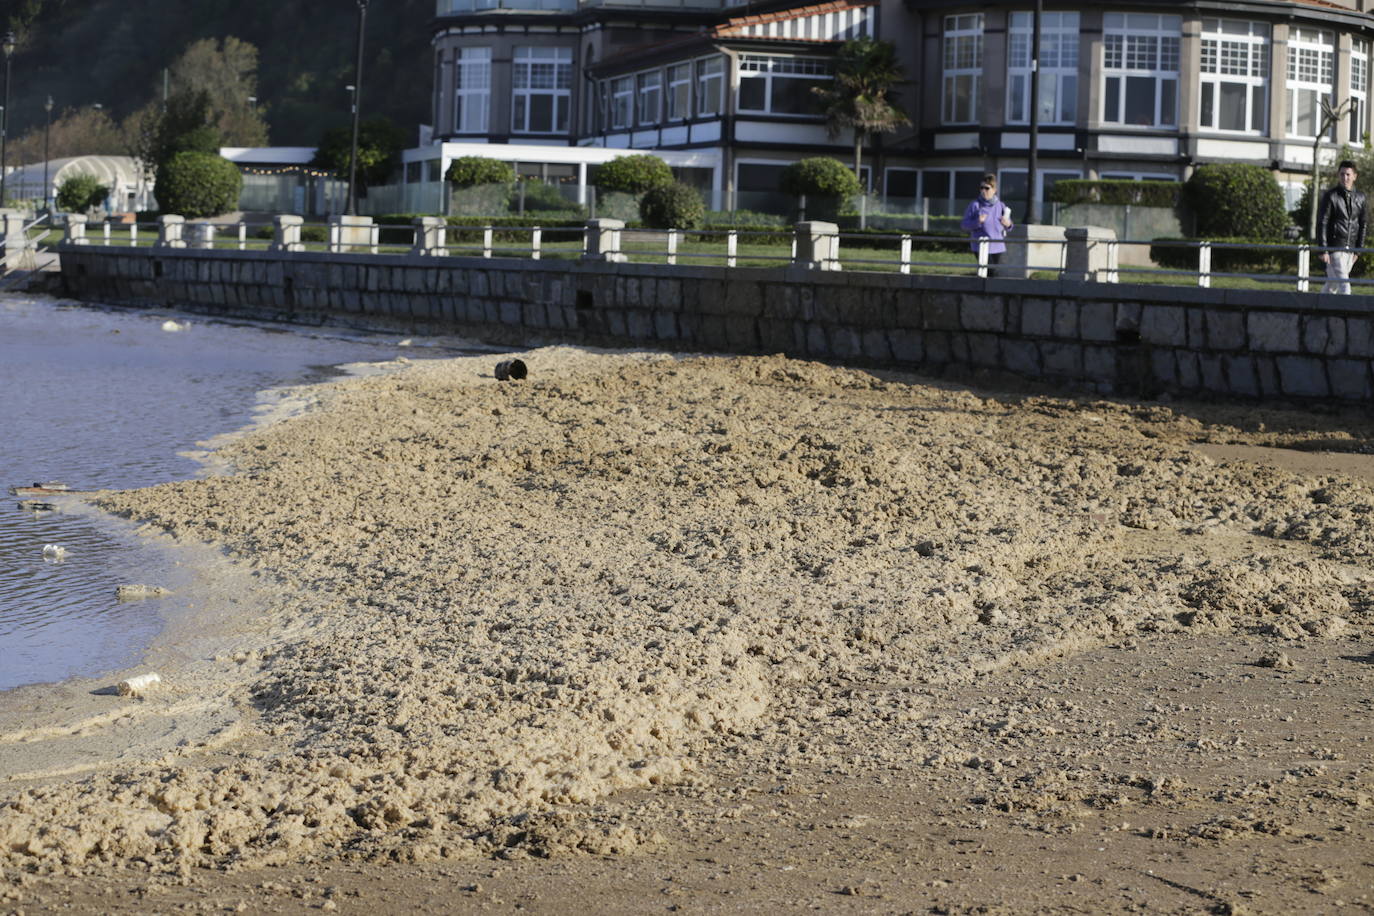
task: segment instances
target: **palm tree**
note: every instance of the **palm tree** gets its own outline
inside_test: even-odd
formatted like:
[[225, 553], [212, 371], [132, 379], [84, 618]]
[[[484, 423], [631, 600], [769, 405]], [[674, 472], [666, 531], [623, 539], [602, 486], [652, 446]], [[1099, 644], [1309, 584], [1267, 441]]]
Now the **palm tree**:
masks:
[[854, 173], [861, 180], [860, 167], [864, 143], [869, 135], [894, 132], [911, 121], [889, 95], [893, 85], [901, 81], [903, 70], [892, 43], [866, 38], [848, 40], [838, 51], [834, 79], [830, 86], [814, 87], [813, 91], [823, 100], [829, 135], [834, 138], [847, 128], [854, 132]]

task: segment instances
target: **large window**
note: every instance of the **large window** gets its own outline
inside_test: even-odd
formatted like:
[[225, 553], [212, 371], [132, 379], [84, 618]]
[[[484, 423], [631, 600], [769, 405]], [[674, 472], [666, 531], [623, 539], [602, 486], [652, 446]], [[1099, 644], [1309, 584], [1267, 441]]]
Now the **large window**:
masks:
[[650, 125], [657, 124], [660, 118], [662, 73], [656, 70], [638, 75], [637, 80], [636, 111], [636, 122], [641, 125]]
[[1369, 42], [1361, 39], [1355, 39], [1352, 44], [1350, 75], [1350, 88], [1351, 106], [1348, 118], [1348, 137], [1350, 143], [1363, 144], [1368, 116], [1369, 59], [1370, 46]]
[[829, 63], [824, 59], [800, 57], [785, 57], [743, 54], [739, 63], [739, 111], [791, 115], [819, 114], [820, 104], [812, 88], [826, 85], [831, 81]]
[[569, 124], [570, 94], [572, 79], [572, 50], [565, 47], [515, 47], [512, 63], [512, 131], [519, 133], [567, 133]]
[[696, 101], [698, 117], [723, 114], [724, 61], [722, 57], [713, 57], [697, 62]]
[[1205, 129], [1251, 133], [1264, 133], [1267, 125], [1270, 27], [1262, 23], [1220, 19], [1203, 19], [1201, 40], [1201, 81], [1200, 126]]
[[1181, 16], [1138, 13], [1107, 13], [1104, 18], [1104, 62], [1103, 121], [1107, 123], [1143, 127], [1175, 127], [1177, 123]]
[[927, 204], [931, 215], [961, 215], [970, 201], [979, 195], [983, 171], [941, 169], [926, 169], [922, 172], [921, 193]]
[[491, 89], [491, 48], [462, 48], [457, 51], [457, 57], [454, 63], [454, 129], [455, 133], [485, 134], [489, 128], [490, 93]]
[[980, 13], [944, 17], [942, 112], [943, 123], [972, 123], [977, 120], [983, 53], [983, 17]]
[[[1039, 107], [1038, 116], [1040, 123], [1073, 124], [1077, 119], [1079, 24], [1079, 14], [1075, 12], [1046, 12], [1042, 14], [1039, 66]], [[1008, 122], [1026, 124], [1029, 120], [1031, 63], [1033, 35], [1033, 14], [1029, 12], [1012, 12], [1009, 40], [1008, 73]]]
[[666, 119], [670, 121], [683, 120], [690, 117], [690, 91], [691, 73], [689, 64], [670, 66], [667, 71], [668, 83], [666, 99]]
[[610, 127], [614, 129], [624, 129], [631, 126], [634, 94], [634, 78], [628, 76], [611, 80]]
[[1315, 139], [1322, 123], [1321, 101], [1332, 99], [1334, 86], [1334, 60], [1335, 40], [1334, 33], [1310, 28], [1292, 27], [1289, 34], [1287, 69], [1287, 90], [1289, 94], [1288, 135]]

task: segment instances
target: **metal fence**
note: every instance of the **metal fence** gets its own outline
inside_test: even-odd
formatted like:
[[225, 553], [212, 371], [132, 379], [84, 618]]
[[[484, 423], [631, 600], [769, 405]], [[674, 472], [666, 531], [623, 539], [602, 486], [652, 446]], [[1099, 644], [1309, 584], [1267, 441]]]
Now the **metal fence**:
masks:
[[[299, 217], [278, 217], [271, 222], [189, 223], [165, 216], [158, 224], [105, 222], [89, 227], [81, 217], [68, 217], [64, 244], [107, 246], [414, 255], [495, 259], [584, 259], [733, 268], [793, 265], [816, 269], [1046, 279], [1263, 288], [1318, 292], [1325, 280], [1319, 256], [1324, 250], [1308, 244], [1257, 244], [1103, 238], [1011, 238], [1004, 241], [1008, 251], [995, 257], [990, 240], [973, 245], [964, 237], [910, 233], [840, 232], [832, 224], [805, 222], [773, 231], [725, 229], [659, 230], [628, 229], [619, 220], [592, 220], [581, 226], [451, 225], [436, 217], [416, 219], [413, 225], [378, 225], [363, 217], [352, 226], [305, 222]], [[1133, 245], [1181, 251], [1175, 258], [1196, 265], [1195, 269], [1159, 266], [1126, 266], [1121, 263], [1120, 248]], [[1217, 270], [1222, 258], [1267, 264], [1266, 270]], [[1345, 281], [1353, 291], [1374, 285], [1374, 278], [1355, 277]], [[1358, 256], [1374, 254], [1374, 249], [1353, 249]]]

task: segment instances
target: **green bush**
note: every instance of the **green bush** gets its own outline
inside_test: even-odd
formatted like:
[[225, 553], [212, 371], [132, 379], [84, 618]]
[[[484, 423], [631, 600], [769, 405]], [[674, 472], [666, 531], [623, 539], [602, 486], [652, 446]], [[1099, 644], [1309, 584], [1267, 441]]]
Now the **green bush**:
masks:
[[60, 185], [56, 195], [56, 206], [61, 212], [84, 213], [102, 204], [108, 196], [110, 189], [99, 181], [95, 176], [82, 173], [64, 179]]
[[1158, 207], [1172, 207], [1177, 206], [1183, 183], [1171, 181], [1096, 180], [1070, 179], [1056, 182], [1050, 193], [1050, 201], [1067, 205], [1083, 203], [1093, 203], [1111, 205], [1132, 205]]
[[178, 214], [190, 219], [216, 216], [237, 208], [242, 185], [242, 177], [236, 166], [220, 156], [202, 152], [189, 151], [173, 155], [158, 171], [155, 190], [161, 213]]
[[[1291, 272], [1296, 269], [1296, 254], [1293, 248], [1255, 249], [1213, 247], [1211, 254], [1211, 268], [1213, 272], [1238, 273], [1278, 273]], [[1196, 246], [1172, 245], [1166, 243], [1195, 243], [1204, 239], [1155, 238], [1151, 241], [1150, 259], [1162, 268], [1190, 271], [1199, 271], [1199, 251]], [[1275, 244], [1273, 238], [1214, 237], [1205, 239], [1214, 243], [1259, 245]]]
[[861, 192], [860, 183], [851, 170], [837, 160], [826, 157], [815, 157], [798, 161], [784, 168], [780, 176], [780, 190], [795, 197], [848, 198]]
[[705, 216], [705, 205], [699, 192], [693, 187], [681, 182], [673, 183], [652, 188], [646, 192], [640, 202], [639, 213], [644, 226], [657, 229], [694, 229], [703, 225]]
[[523, 207], [526, 212], [567, 212], [575, 215], [578, 205], [564, 197], [558, 186], [546, 183], [536, 178], [521, 180], [511, 195], [511, 210], [518, 210], [520, 199], [520, 193], [523, 189]]
[[1253, 164], [1230, 163], [1200, 165], [1183, 187], [1183, 202], [1195, 218], [1195, 234], [1206, 239], [1239, 238], [1274, 241], [1282, 239], [1288, 216], [1285, 210], [1283, 194], [1273, 174], [1266, 168]]
[[648, 154], [639, 154], [619, 157], [597, 167], [594, 176], [594, 184], [600, 190], [639, 194], [661, 185], [669, 184], [674, 180], [671, 168], [659, 157]]
[[465, 188], [489, 184], [511, 184], [516, 178], [513, 167], [508, 163], [500, 160], [477, 156], [458, 157], [452, 161], [446, 174], [446, 179], [456, 187]]

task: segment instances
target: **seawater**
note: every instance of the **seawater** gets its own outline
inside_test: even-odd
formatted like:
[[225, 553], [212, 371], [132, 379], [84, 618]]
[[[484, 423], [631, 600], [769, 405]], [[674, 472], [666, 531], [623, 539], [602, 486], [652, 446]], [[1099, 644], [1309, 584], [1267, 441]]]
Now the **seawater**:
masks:
[[[41, 297], [0, 297], [0, 498], [0, 689], [94, 675], [134, 664], [169, 615], [186, 609], [186, 597], [120, 603], [115, 597], [118, 584], [152, 584], [181, 590], [190, 580], [171, 555], [96, 511], [24, 511], [5, 488], [57, 479], [76, 489], [128, 489], [199, 476], [206, 468], [189, 455], [201, 441], [250, 425], [264, 390], [325, 380], [342, 364], [453, 354], [454, 350], [409, 348], [398, 338], [213, 321], [193, 316], [81, 306]], [[45, 544], [60, 544], [68, 552], [58, 563], [44, 558]], [[173, 320], [182, 330], [163, 330]]]

